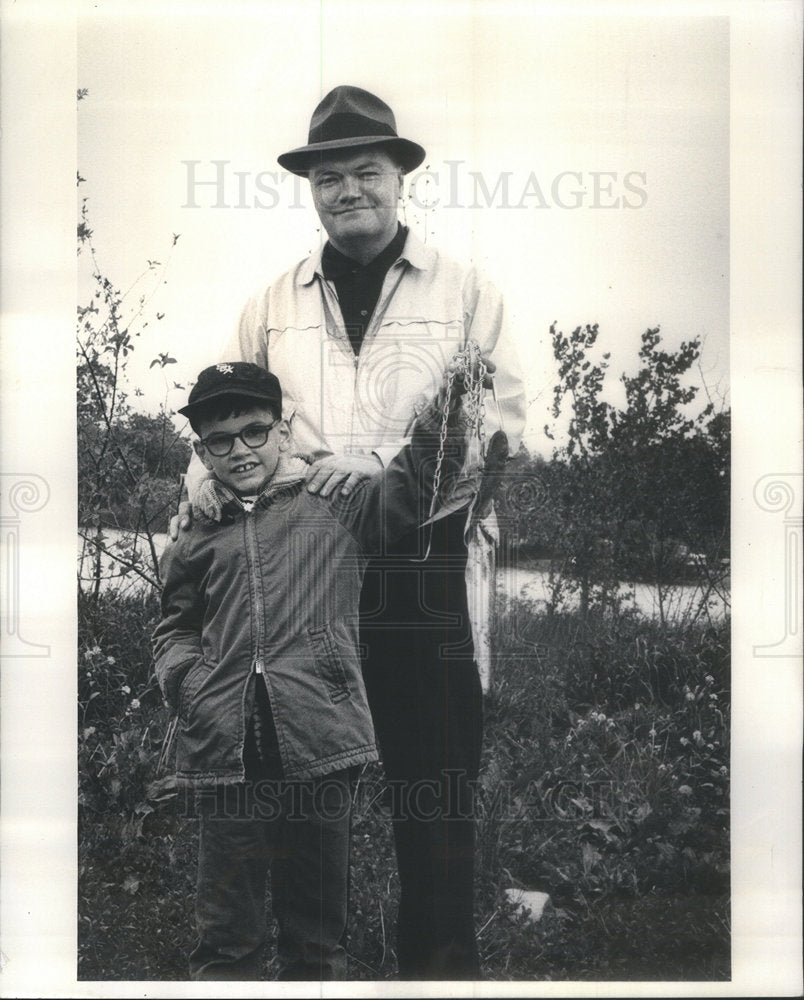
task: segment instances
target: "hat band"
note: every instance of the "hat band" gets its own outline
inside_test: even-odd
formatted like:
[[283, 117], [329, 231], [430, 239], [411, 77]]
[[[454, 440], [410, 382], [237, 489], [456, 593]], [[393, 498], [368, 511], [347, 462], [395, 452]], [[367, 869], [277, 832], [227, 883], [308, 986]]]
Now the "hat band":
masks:
[[328, 116], [321, 124], [311, 128], [309, 132], [308, 144], [371, 136], [397, 138], [397, 134], [392, 126], [359, 114], [348, 112], [342, 112]]

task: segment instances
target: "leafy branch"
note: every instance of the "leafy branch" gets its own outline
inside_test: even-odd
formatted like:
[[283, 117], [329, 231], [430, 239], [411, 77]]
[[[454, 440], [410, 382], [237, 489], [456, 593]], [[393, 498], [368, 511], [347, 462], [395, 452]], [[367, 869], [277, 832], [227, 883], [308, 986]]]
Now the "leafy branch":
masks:
[[[121, 576], [132, 576], [151, 586], [158, 586], [158, 549], [154, 533], [164, 529], [189, 457], [189, 446], [172, 424], [172, 413], [164, 403], [156, 416], [134, 412], [129, 402], [126, 371], [128, 360], [143, 330], [148, 326], [156, 294], [163, 285], [180, 234], [174, 234], [164, 260], [151, 259], [124, 293], [105, 273], [96, 250], [89, 214], [89, 198], [81, 198], [77, 231], [77, 253], [86, 257], [94, 290], [88, 302], [78, 305], [76, 338], [79, 489], [79, 521], [83, 537], [91, 543], [79, 562], [79, 588], [89, 582], [93, 598], [97, 600], [110, 563], [121, 568]], [[141, 539], [145, 542], [151, 567], [143, 567], [137, 547]], [[168, 352], [161, 352], [150, 367], [176, 363]], [[87, 97], [86, 89], [77, 92], [79, 102]], [[87, 183], [78, 172], [77, 186]], [[166, 313], [156, 311], [157, 322], [162, 320]], [[117, 531], [116, 537], [107, 534], [108, 528]], [[88, 578], [85, 563], [91, 565]]]

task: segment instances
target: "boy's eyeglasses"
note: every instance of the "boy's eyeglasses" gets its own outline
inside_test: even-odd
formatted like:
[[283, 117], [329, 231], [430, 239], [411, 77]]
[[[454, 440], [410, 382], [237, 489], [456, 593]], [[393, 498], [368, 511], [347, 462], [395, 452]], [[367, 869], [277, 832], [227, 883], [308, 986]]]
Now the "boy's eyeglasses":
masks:
[[263, 446], [267, 441], [270, 431], [281, 421], [275, 420], [271, 424], [257, 423], [249, 424], [237, 433], [216, 432], [199, 441], [209, 452], [213, 457], [225, 457], [232, 451], [236, 439], [240, 439], [246, 447], [255, 449]]

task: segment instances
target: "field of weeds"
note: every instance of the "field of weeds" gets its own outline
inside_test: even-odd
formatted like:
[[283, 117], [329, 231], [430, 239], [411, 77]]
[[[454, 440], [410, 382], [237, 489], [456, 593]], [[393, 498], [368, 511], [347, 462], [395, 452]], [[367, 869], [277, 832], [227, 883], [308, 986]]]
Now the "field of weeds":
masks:
[[[729, 620], [691, 627], [661, 625], [633, 614], [542, 613], [521, 600], [500, 607], [498, 653], [492, 690], [487, 697], [484, 757], [477, 797], [476, 919], [484, 979], [493, 980], [725, 980], [730, 976], [729, 876]], [[197, 833], [165, 775], [156, 770], [168, 720], [152, 673], [149, 638], [158, 611], [155, 596], [123, 597], [108, 592], [95, 600], [83, 598], [79, 611], [79, 980], [185, 980], [192, 935]], [[390, 824], [383, 807], [381, 767], [363, 770], [355, 794], [349, 937], [350, 976], [357, 980], [389, 980], [395, 973], [393, 929], [398, 892]], [[537, 890], [551, 897], [542, 919], [535, 925], [511, 902], [507, 889]], [[265, 978], [276, 971], [269, 951]]]

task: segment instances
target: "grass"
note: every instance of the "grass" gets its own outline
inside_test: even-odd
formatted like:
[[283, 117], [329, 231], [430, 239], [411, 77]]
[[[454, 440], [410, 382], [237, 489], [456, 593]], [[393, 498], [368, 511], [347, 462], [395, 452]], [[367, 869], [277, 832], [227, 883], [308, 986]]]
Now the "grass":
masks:
[[[520, 601], [501, 606], [498, 627], [501, 644], [492, 693], [487, 697], [484, 757], [477, 799], [476, 921], [484, 978], [502, 981], [725, 980], [730, 974], [728, 819], [729, 625], [664, 628], [631, 615], [540, 614]], [[151, 675], [147, 638], [156, 615], [155, 600], [107, 597], [81, 608], [81, 668], [79, 728], [79, 980], [186, 980], [187, 953], [193, 945], [193, 906], [196, 852], [194, 822], [180, 815], [168, 783], [156, 783], [156, 764], [167, 720]], [[353, 856], [349, 935], [349, 973], [356, 980], [390, 979], [396, 974], [393, 934], [398, 888], [390, 827], [374, 792], [382, 776], [378, 765], [362, 773], [353, 823]], [[552, 901], [538, 925], [531, 924], [507, 900], [508, 887], [548, 892]]]

